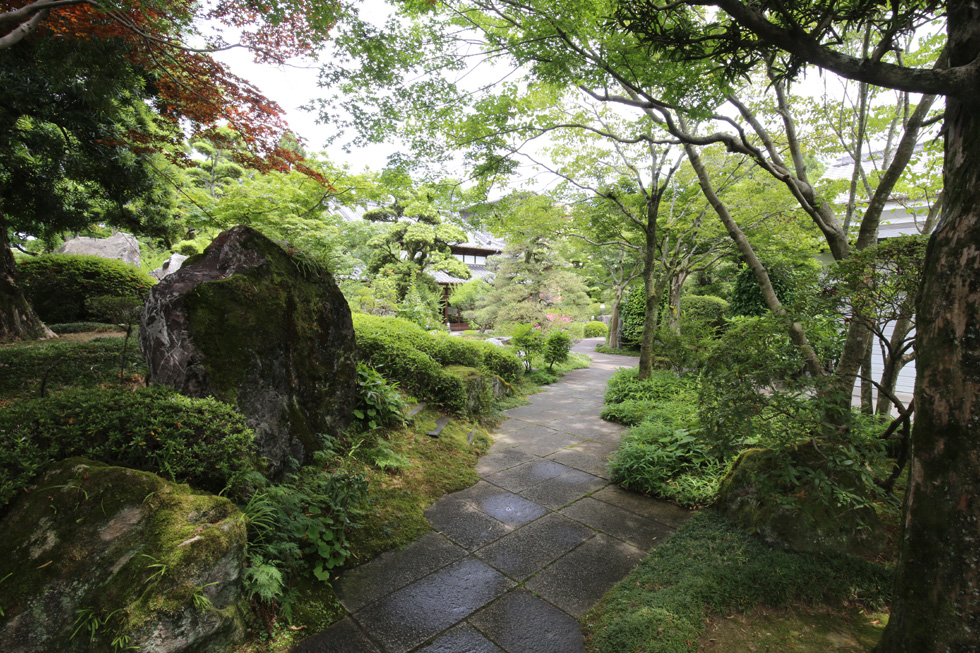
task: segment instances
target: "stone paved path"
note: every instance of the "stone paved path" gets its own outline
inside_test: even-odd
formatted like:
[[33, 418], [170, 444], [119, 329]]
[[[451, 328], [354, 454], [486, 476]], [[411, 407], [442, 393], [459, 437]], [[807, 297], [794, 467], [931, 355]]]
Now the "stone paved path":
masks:
[[342, 574], [336, 589], [350, 616], [294, 648], [295, 652], [357, 653], [485, 653], [495, 652], [572, 653], [585, 650], [578, 619], [641, 560], [646, 551], [667, 539], [689, 514], [681, 508], [620, 489], [608, 481], [607, 459], [617, 444], [623, 427], [599, 419], [606, 381], [616, 368], [635, 365], [635, 358], [597, 354], [592, 350], [601, 339], [586, 339], [574, 349], [594, 357], [591, 368], [573, 371], [542, 393], [529, 397], [531, 404], [506, 411], [507, 418], [494, 435], [494, 446], [477, 464], [481, 480], [467, 489], [442, 497], [425, 512], [434, 530], [401, 550], [390, 552]]

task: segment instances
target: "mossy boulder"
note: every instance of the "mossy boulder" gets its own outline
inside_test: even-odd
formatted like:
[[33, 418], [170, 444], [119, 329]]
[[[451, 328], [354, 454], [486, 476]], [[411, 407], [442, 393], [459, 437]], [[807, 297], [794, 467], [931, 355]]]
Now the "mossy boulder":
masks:
[[186, 261], [181, 269], [163, 279], [150, 293], [141, 321], [140, 344], [153, 383], [169, 385], [192, 397], [212, 396], [237, 407], [256, 434], [257, 451], [269, 461], [268, 474], [276, 479], [291, 468], [292, 462], [305, 463], [318, 446], [318, 435], [337, 435], [349, 422], [356, 398], [356, 346], [350, 312], [346, 301], [329, 272], [288, 252], [251, 228], [240, 226], [221, 233], [203, 253]]
[[82, 458], [71, 458], [54, 465], [43, 475], [36, 490], [21, 497], [0, 523], [4, 537], [0, 543], [0, 650], [9, 653], [49, 651], [61, 652], [129, 649], [145, 651], [227, 651], [243, 639], [242, 570], [246, 537], [240, 514], [228, 499], [192, 491], [185, 485], [172, 484], [151, 473], [104, 465]]
[[[839, 470], [828, 473], [826, 458], [809, 443], [783, 449], [748, 449], [740, 454], [721, 483], [715, 508], [732, 523], [761, 537], [767, 543], [800, 552], [836, 551], [858, 555], [873, 555], [878, 553], [885, 540], [881, 523], [872, 505], [868, 490], [862, 486], [859, 476], [854, 472]], [[831, 494], [831, 486], [827, 478], [832, 478], [839, 492], [845, 492], [860, 505], [840, 506]]]
[[510, 394], [510, 386], [498, 376], [484, 372], [476, 368], [458, 365], [453, 365], [442, 368], [448, 373], [462, 382], [462, 387], [465, 398], [464, 402], [465, 412], [473, 414], [486, 413], [493, 405], [495, 400]]

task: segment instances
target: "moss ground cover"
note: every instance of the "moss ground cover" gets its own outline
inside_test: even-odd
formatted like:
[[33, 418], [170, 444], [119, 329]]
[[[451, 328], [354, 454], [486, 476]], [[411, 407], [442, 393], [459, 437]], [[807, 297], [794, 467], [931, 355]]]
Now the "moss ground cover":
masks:
[[[737, 529], [711, 511], [704, 511], [693, 516], [672, 538], [659, 547], [582, 619], [589, 649], [598, 653], [665, 652], [697, 651], [709, 618], [713, 620], [758, 607], [786, 608], [796, 604], [875, 611], [887, 601], [893, 573], [885, 566], [859, 558], [836, 554], [799, 554], [772, 547]], [[716, 648], [716, 650], [747, 650], [737, 648]], [[771, 650], [787, 650], [781, 646]]]

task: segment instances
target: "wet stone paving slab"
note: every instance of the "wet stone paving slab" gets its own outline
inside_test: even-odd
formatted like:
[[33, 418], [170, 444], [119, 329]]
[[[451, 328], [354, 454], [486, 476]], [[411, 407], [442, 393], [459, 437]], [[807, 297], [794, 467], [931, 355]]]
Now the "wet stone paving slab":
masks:
[[606, 382], [617, 368], [635, 366], [636, 359], [592, 353], [599, 339], [588, 339], [574, 349], [593, 357], [592, 368], [573, 371], [543, 392], [529, 398], [530, 404], [504, 412], [507, 418], [494, 434], [494, 445], [475, 467], [482, 480], [469, 488], [440, 498], [424, 513], [434, 530], [403, 548], [344, 572], [335, 586], [348, 617], [304, 641], [292, 649], [297, 652], [432, 653], [575, 653], [586, 650], [578, 619], [640, 562], [649, 549], [663, 542], [688, 518], [687, 510], [631, 492], [611, 484], [608, 463], [624, 428], [598, 418]]

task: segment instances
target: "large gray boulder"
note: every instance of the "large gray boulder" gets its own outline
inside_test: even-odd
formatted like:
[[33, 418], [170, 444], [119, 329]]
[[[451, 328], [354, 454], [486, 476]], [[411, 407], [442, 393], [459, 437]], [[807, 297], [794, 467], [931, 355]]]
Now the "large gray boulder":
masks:
[[104, 258], [119, 260], [139, 268], [141, 264], [139, 244], [135, 237], [127, 233], [117, 232], [108, 238], [102, 239], [87, 237], [78, 237], [68, 240], [55, 252], [61, 254], [92, 255]]
[[246, 606], [242, 578], [247, 533], [238, 509], [225, 498], [193, 492], [186, 486], [168, 482], [153, 474], [75, 458], [57, 463], [38, 480], [37, 489], [20, 497], [0, 523], [4, 536], [0, 542], [0, 650], [9, 653], [111, 651], [121, 649], [165, 653], [183, 651], [229, 651], [244, 639], [243, 617]]
[[183, 264], [189, 257], [178, 253], [174, 253], [162, 263], [161, 267], [155, 269], [149, 273], [151, 277], [160, 280], [180, 269]]
[[151, 290], [141, 320], [140, 347], [149, 366], [151, 382], [173, 386], [192, 397], [212, 396], [236, 406], [256, 433], [258, 452], [269, 460], [268, 475], [274, 478], [309, 460], [320, 445], [320, 436], [336, 436], [349, 422], [356, 396], [356, 345], [348, 304], [328, 271], [294, 257], [251, 228], [240, 226], [220, 234], [203, 253], [189, 259], [180, 270], [166, 277]]

